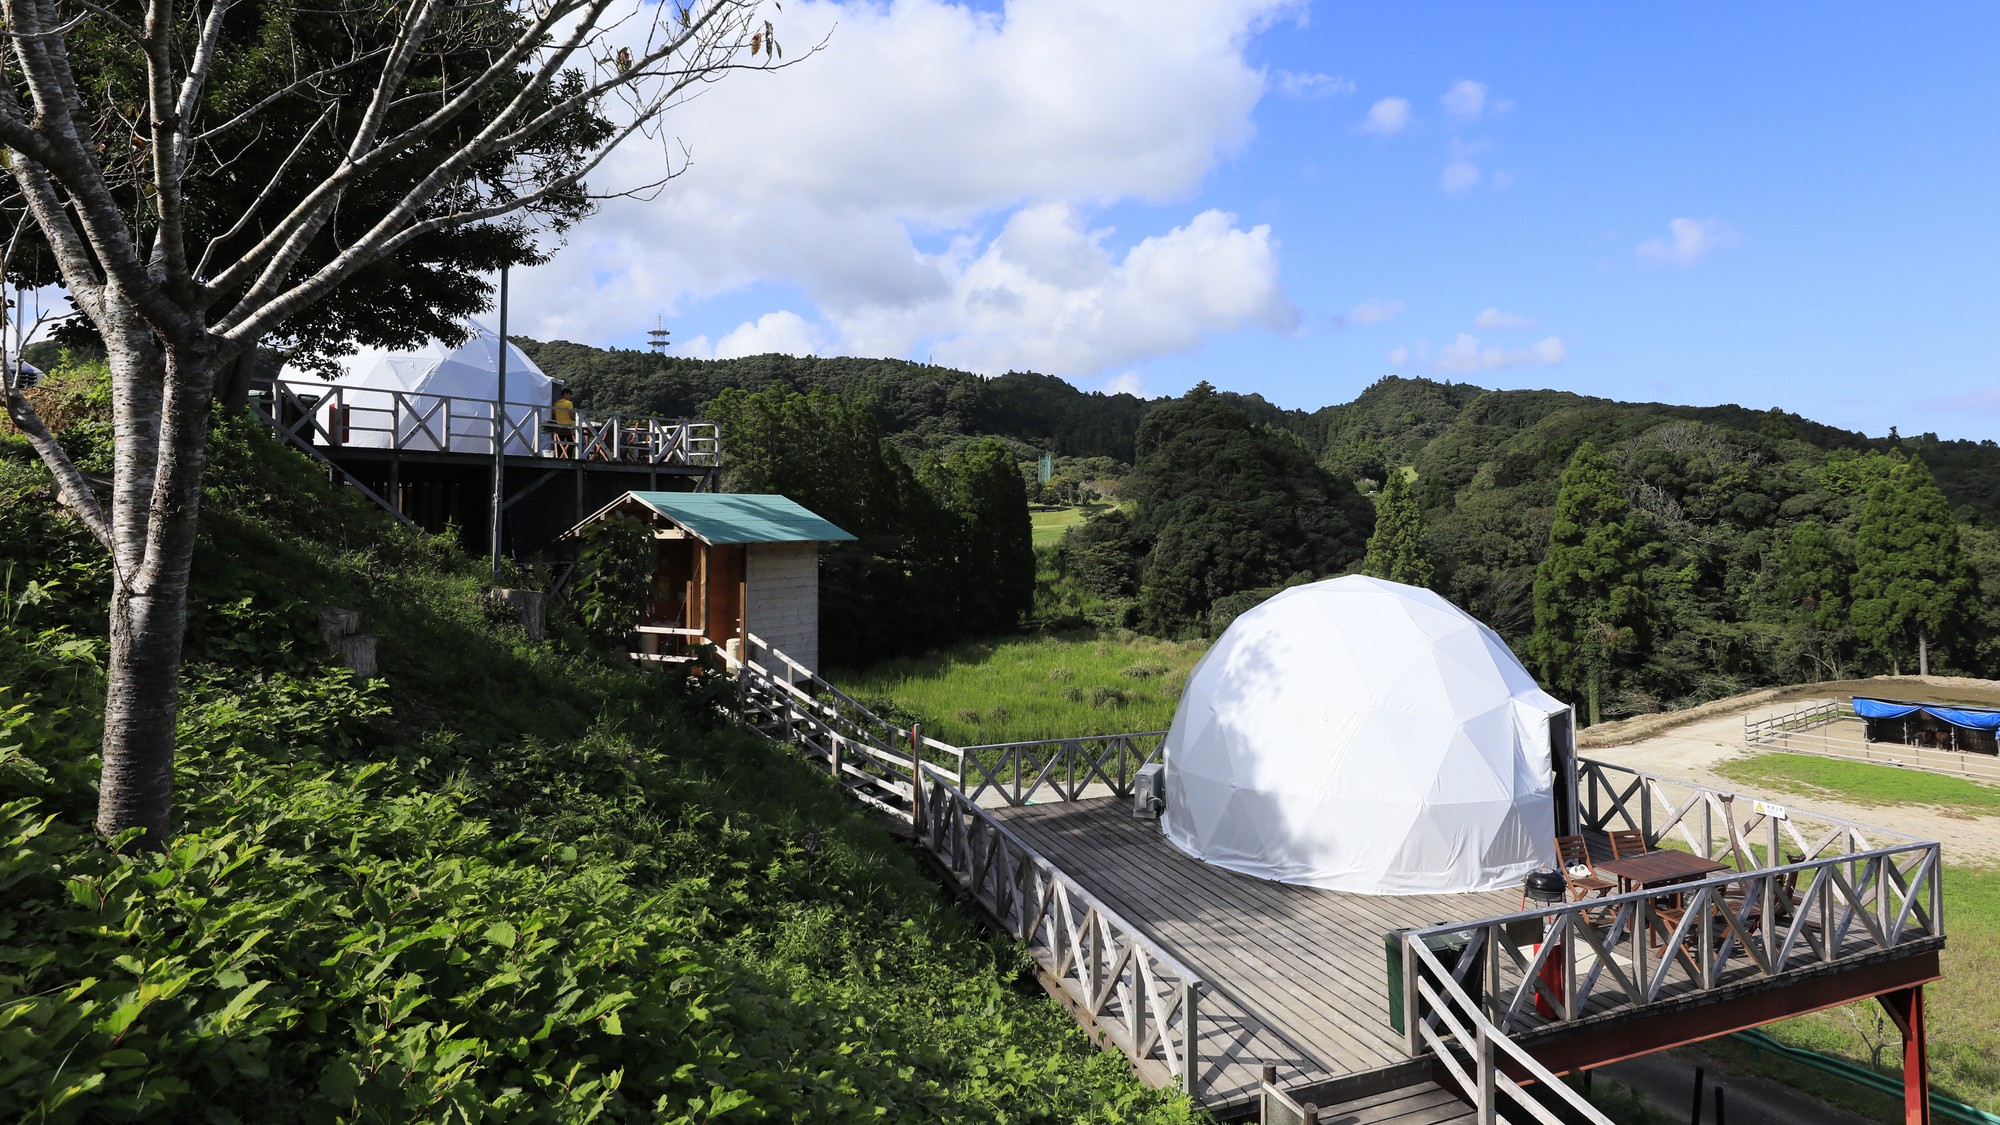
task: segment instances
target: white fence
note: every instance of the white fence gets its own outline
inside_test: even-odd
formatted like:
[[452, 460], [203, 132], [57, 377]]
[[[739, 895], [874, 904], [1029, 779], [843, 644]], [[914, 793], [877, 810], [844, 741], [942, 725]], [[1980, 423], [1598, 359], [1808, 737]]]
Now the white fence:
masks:
[[1779, 715], [1745, 720], [1744, 739], [1747, 748], [1812, 754], [1832, 758], [1926, 771], [2000, 783], [2000, 757], [1986, 753], [1867, 740], [1865, 724], [1848, 707], [1829, 701]]

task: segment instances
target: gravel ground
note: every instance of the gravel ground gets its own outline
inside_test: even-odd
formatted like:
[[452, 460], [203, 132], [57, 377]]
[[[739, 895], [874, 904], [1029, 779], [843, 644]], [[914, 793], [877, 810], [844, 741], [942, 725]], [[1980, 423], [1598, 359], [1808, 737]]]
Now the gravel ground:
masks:
[[[1715, 771], [1718, 763], [1749, 756], [1743, 741], [1743, 721], [1797, 710], [1814, 701], [1845, 698], [1855, 690], [1898, 698], [1913, 698], [1928, 685], [1910, 677], [1899, 680], [1862, 681], [1750, 694], [1683, 712], [1604, 724], [1583, 733], [1579, 740], [1583, 756], [1728, 790], [1738, 785]], [[1859, 805], [1832, 799], [1821, 792], [1785, 793], [1803, 808], [1943, 842], [1946, 863], [1975, 866], [2000, 865], [2000, 818], [1916, 805]], [[1955, 680], [1934, 677], [1930, 693], [1970, 703], [1989, 697], [2000, 702], [2000, 682]]]

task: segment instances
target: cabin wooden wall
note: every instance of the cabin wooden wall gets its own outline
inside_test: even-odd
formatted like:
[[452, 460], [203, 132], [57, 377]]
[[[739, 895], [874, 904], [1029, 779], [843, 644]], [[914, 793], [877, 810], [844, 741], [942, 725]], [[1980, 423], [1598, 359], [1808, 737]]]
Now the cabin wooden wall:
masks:
[[746, 629], [808, 668], [818, 671], [818, 607], [817, 544], [813, 543], [755, 544], [748, 547], [745, 570], [747, 603], [745, 609]]

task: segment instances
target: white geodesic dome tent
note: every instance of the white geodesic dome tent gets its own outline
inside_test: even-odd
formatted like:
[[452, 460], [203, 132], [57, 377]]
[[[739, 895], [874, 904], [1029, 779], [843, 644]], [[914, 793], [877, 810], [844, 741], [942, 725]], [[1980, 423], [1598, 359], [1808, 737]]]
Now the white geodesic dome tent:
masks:
[[1542, 691], [1495, 632], [1429, 590], [1362, 576], [1349, 576], [1287, 589], [1237, 618], [1191, 673], [1165, 743], [1166, 803], [1162, 827], [1176, 847], [1205, 862], [1262, 878], [1369, 894], [1411, 894], [1489, 890], [1518, 885], [1530, 871], [1555, 865], [1557, 762], [1569, 743], [1570, 709]]
[[[434, 340], [417, 351], [387, 354], [351, 369], [327, 389], [342, 388], [339, 401], [348, 408], [343, 445], [491, 454], [494, 403], [498, 396], [500, 338], [478, 322], [467, 320], [470, 338], [453, 348]], [[509, 422], [508, 454], [533, 455], [541, 421], [549, 416], [554, 382], [515, 345], [507, 343], [506, 398]]]

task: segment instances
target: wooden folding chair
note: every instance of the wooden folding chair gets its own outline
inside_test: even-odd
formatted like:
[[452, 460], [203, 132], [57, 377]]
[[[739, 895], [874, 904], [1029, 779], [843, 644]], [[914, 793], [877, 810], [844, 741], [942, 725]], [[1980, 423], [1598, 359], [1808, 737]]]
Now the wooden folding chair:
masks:
[[1557, 836], [1556, 841], [1560, 869], [1575, 901], [1594, 896], [1601, 897], [1608, 894], [1617, 884], [1599, 875], [1590, 856], [1587, 843], [1581, 835]]

